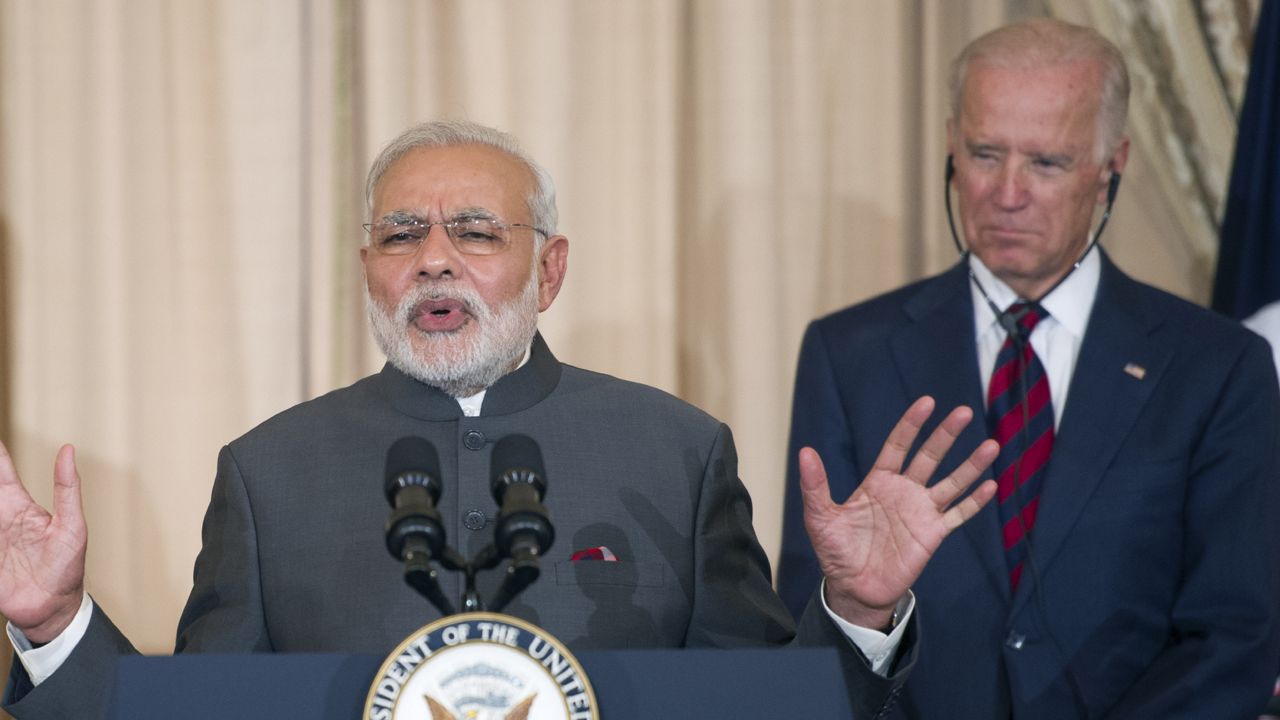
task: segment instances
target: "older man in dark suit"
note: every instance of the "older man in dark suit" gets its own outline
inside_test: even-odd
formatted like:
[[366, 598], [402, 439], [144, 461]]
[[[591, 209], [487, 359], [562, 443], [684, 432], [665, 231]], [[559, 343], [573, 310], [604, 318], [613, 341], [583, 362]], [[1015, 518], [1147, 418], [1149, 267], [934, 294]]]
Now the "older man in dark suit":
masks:
[[[999, 29], [971, 43], [954, 64], [948, 183], [955, 189], [967, 252], [955, 269], [813, 322], [805, 337], [798, 370], [791, 443], [818, 449], [826, 461], [836, 499], [856, 493], [895, 410], [921, 394], [982, 409], [985, 420], [966, 428], [955, 447], [972, 447], [989, 434], [1003, 445], [994, 467], [999, 498], [939, 550], [916, 584], [921, 632], [930, 642], [896, 711], [914, 718], [1246, 718], [1262, 709], [1280, 661], [1280, 572], [1277, 438], [1280, 401], [1265, 342], [1229, 321], [1127, 277], [1090, 240], [1095, 209], [1111, 203], [1126, 159], [1127, 71], [1118, 50], [1093, 30], [1039, 19]], [[817, 581], [822, 566], [802, 528], [801, 500], [791, 483], [780, 573], [784, 598], [798, 610], [803, 586]]]

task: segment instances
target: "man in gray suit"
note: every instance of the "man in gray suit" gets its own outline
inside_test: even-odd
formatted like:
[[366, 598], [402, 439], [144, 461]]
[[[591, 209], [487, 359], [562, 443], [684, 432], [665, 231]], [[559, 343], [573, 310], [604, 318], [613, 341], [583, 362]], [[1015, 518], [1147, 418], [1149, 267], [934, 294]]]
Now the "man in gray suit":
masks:
[[[369, 172], [370, 239], [361, 251], [372, 329], [389, 362], [379, 374], [285, 411], [222, 449], [193, 587], [179, 625], [176, 650], [231, 652], [324, 651], [383, 653], [435, 614], [402, 582], [400, 566], [381, 549], [387, 509], [380, 486], [387, 447], [400, 436], [427, 437], [440, 451], [445, 488], [439, 504], [449, 540], [467, 557], [491, 540], [496, 511], [487, 482], [491, 445], [510, 433], [530, 434], [542, 447], [550, 486], [548, 498], [560, 540], [542, 559], [543, 577], [505, 610], [545, 628], [574, 648], [779, 645], [791, 642], [839, 647], [856, 709], [870, 716], [891, 702], [916, 656], [911, 585], [944, 537], [976, 512], [995, 492], [990, 481], [950, 508], [989, 463], [997, 448], [988, 440], [948, 480], [927, 488], [923, 484], [973, 413], [953, 410], [908, 464], [908, 451], [934, 407], [921, 399], [903, 416], [859, 492], [844, 504], [832, 503], [820, 459], [809, 449], [800, 458], [809, 529], [826, 577], [797, 627], [770, 586], [768, 563], [752, 531], [750, 501], [737, 477], [734, 445], [727, 426], [659, 390], [560, 364], [536, 331], [537, 315], [551, 305], [565, 277], [569, 240], [558, 234], [551, 178], [502, 133], [473, 124], [438, 122], [411, 128], [385, 148]], [[23, 717], [82, 717], [100, 712], [111, 682], [113, 659], [134, 649], [84, 591], [85, 529], [72, 450], [64, 446], [56, 461], [54, 515], [32, 502], [6, 455], [0, 456], [0, 606], [19, 656], [6, 697], [10, 711]], [[456, 575], [441, 580], [445, 597], [460, 593]], [[491, 597], [498, 578], [482, 578], [480, 590]]]

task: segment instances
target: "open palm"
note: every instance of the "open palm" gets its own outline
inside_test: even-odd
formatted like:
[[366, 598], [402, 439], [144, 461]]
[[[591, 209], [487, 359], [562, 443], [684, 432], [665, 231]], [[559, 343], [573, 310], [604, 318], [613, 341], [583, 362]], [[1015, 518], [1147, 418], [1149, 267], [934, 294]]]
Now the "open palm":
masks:
[[911, 446], [935, 407], [932, 398], [924, 397], [916, 401], [895, 425], [868, 475], [844, 504], [831, 500], [827, 477], [819, 455], [811, 448], [802, 448], [799, 460], [806, 527], [827, 584], [827, 603], [835, 613], [855, 624], [871, 628], [886, 626], [896, 604], [912, 585], [947, 535], [974, 515], [995, 495], [995, 482], [987, 480], [965, 498], [956, 502], [997, 456], [999, 446], [992, 440], [985, 441], [952, 473], [930, 487], [926, 484], [964, 427], [972, 418], [972, 411], [964, 407], [956, 408], [941, 422], [907, 465]]
[[0, 444], [0, 612], [33, 642], [46, 642], [57, 636], [72, 620], [82, 601], [87, 531], [82, 509], [73, 449], [66, 445], [59, 451], [55, 465], [53, 515], [32, 499], [19, 477], [7, 450]]

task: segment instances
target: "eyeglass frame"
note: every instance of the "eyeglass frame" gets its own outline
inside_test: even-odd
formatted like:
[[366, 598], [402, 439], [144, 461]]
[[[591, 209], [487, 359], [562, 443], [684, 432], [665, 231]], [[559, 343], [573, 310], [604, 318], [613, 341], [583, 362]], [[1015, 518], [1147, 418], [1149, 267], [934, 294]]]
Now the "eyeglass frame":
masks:
[[[491, 223], [505, 233], [516, 226], [530, 229], [546, 238], [550, 237], [551, 233], [531, 224], [519, 223], [505, 223], [488, 213], [469, 213], [465, 211], [442, 221], [434, 221], [418, 216], [403, 215], [404, 220], [383, 220], [373, 223], [365, 223], [361, 226], [370, 236], [369, 246], [381, 254], [390, 256], [403, 255], [410, 255], [416, 252], [429, 235], [432, 227], [441, 225], [454, 248], [460, 253], [471, 256], [499, 255], [511, 246], [510, 241], [505, 242], [502, 248], [492, 253], [481, 253], [467, 252], [459, 244], [455, 231], [458, 225], [469, 222], [483, 221]], [[414, 249], [403, 253], [389, 253], [383, 250], [383, 246], [374, 240], [374, 230], [381, 226], [395, 226], [416, 227], [424, 229], [423, 237], [414, 245]], [[400, 213], [391, 213], [392, 218]]]

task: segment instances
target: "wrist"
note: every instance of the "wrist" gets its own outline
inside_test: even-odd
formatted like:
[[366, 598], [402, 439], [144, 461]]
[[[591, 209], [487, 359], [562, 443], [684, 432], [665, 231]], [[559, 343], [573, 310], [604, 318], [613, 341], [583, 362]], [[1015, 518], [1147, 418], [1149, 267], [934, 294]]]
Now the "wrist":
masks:
[[824, 582], [823, 595], [828, 608], [843, 620], [859, 627], [888, 633], [893, 630], [897, 623], [897, 602], [881, 607], [872, 607], [860, 602], [853, 598], [831, 590], [830, 585]]
[[60, 604], [59, 608], [49, 617], [43, 621], [30, 626], [14, 625], [26, 638], [33, 648], [37, 648], [47, 644], [60, 636], [72, 623], [76, 617], [83, 601], [83, 590], [74, 599]]

